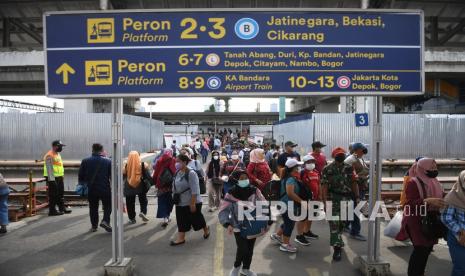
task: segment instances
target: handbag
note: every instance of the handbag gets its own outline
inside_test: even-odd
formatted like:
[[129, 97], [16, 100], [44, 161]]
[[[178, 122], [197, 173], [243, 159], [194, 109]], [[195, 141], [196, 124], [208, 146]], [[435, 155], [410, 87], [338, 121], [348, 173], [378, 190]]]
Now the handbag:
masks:
[[143, 189], [144, 193], [147, 193], [153, 185], [153, 181], [148, 171], [146, 170], [144, 162], [141, 163], [142, 168], [141, 185], [143, 185]]
[[[447, 237], [448, 228], [443, 224], [441, 220], [439, 211], [427, 211], [427, 214], [421, 217], [421, 231], [424, 236], [429, 239], [437, 239], [442, 238], [446, 239]], [[422, 198], [424, 199], [426, 194], [425, 183], [419, 178], [414, 178], [419, 181], [421, 187], [423, 192]]]
[[[176, 179], [176, 175], [177, 175], [179, 171], [178, 171], [173, 178], [173, 192], [172, 197], [174, 206], [179, 204], [181, 199], [181, 195], [191, 189], [190, 188], [190, 187], [185, 189], [185, 190], [179, 193], [176, 191], [176, 187], [175, 183]], [[189, 181], [188, 179], [188, 175], [190, 171], [185, 175], [187, 181]]]
[[[88, 195], [88, 189], [89, 183], [85, 182], [80, 182], [76, 185], [75, 192], [76, 194], [82, 197], [87, 197]], [[91, 179], [90, 184], [93, 184], [98, 173], [100, 169], [101, 162], [98, 162], [96, 169]]]

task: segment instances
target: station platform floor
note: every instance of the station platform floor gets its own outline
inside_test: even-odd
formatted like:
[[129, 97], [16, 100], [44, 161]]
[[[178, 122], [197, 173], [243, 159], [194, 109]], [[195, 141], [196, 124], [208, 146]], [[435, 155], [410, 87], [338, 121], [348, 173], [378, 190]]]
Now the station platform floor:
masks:
[[[87, 207], [75, 207], [72, 214], [55, 217], [49, 217], [45, 214], [23, 223], [21, 228], [11, 230], [8, 234], [0, 237], [0, 276], [57, 276], [68, 275], [77, 276], [104, 275], [103, 265], [111, 258], [111, 235], [100, 228], [97, 233], [91, 233]], [[171, 225], [162, 230], [160, 221], [154, 219], [156, 210], [155, 200], [152, 196], [149, 200], [149, 214], [151, 221], [144, 225], [140, 220], [134, 225], [125, 225], [125, 255], [134, 258], [136, 276], [210, 275], [219, 276], [228, 275], [234, 261], [236, 247], [234, 237], [227, 234], [222, 226], [218, 224], [217, 212], [209, 213], [204, 205], [203, 212], [212, 233], [208, 240], [203, 240], [202, 231], [188, 233], [186, 244], [175, 247], [169, 246], [169, 241], [176, 235], [176, 224], [173, 212]], [[252, 269], [260, 275], [327, 276], [344, 276], [361, 275], [356, 266], [355, 259], [357, 255], [366, 253], [368, 243], [351, 239], [345, 235], [346, 246], [342, 261], [336, 264], [331, 261], [332, 252], [329, 245], [329, 225], [324, 221], [314, 223], [313, 231], [321, 236], [306, 247], [298, 245], [298, 254], [290, 254], [279, 251], [279, 247], [267, 235], [257, 240], [252, 265]], [[409, 243], [398, 242], [382, 236], [381, 253], [384, 260], [390, 262], [392, 275], [406, 275], [408, 261], [412, 248]], [[447, 246], [444, 241], [436, 245], [428, 263], [426, 275], [450, 275], [452, 265]], [[363, 234], [366, 235], [367, 225], [363, 223]], [[278, 226], [274, 224], [273, 229]]]

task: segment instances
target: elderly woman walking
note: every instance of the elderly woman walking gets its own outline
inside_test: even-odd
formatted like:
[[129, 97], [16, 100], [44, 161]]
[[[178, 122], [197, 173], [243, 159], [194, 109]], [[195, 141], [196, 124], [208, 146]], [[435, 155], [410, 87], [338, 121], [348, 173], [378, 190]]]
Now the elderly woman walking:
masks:
[[443, 188], [437, 179], [438, 171], [437, 165], [434, 159], [430, 158], [423, 158], [418, 161], [415, 170], [415, 177], [412, 177], [405, 190], [406, 196], [406, 202], [404, 208], [404, 213], [401, 230], [395, 239], [403, 241], [410, 238], [414, 248], [409, 260], [408, 271], [408, 276], [417, 276], [424, 275], [428, 258], [432, 251], [434, 245], [438, 243], [439, 236], [435, 233], [430, 235], [424, 231], [433, 232], [440, 227], [436, 226], [430, 228], [432, 229], [425, 229], [422, 224], [422, 209], [427, 208], [428, 216], [439, 219], [439, 209], [445, 207], [445, 203], [443, 199]]
[[447, 241], [453, 265], [452, 276], [460, 276], [465, 275], [465, 170], [461, 172], [457, 181], [445, 198], [445, 201], [448, 206], [442, 213], [441, 219], [448, 229]]
[[155, 165], [153, 169], [154, 169], [153, 180], [157, 189], [158, 205], [156, 218], [163, 219], [162, 227], [165, 228], [169, 224], [170, 220], [170, 215], [172, 211], [173, 207], [172, 194], [172, 184], [176, 170], [175, 165], [176, 161], [173, 155], [173, 151], [170, 149], [165, 149], [162, 156], [158, 160]]
[[123, 170], [123, 175], [125, 180], [124, 189], [124, 195], [126, 199], [126, 203], [129, 220], [129, 224], [135, 224], [136, 220], [135, 201], [137, 195], [139, 198], [140, 208], [140, 212], [139, 216], [143, 221], [145, 223], [149, 221], [147, 214], [147, 204], [148, 206], [147, 194], [148, 190], [143, 180], [148, 178], [151, 179], [149, 174], [147, 175], [148, 170], [148, 166], [146, 163], [142, 162], [139, 153], [136, 151], [131, 151], [128, 156], [127, 162]]

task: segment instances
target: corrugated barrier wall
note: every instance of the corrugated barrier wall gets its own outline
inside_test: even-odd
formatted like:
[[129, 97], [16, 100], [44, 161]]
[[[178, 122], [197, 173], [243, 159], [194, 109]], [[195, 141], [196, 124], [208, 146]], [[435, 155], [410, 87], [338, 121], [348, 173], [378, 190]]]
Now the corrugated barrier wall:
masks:
[[[428, 156], [436, 158], [465, 158], [465, 115], [437, 115], [415, 114], [383, 114], [383, 140], [382, 159], [412, 159], [418, 156]], [[302, 154], [311, 151], [311, 145], [313, 141], [320, 141], [328, 146], [324, 150], [326, 155], [330, 156], [331, 149], [337, 146], [341, 146], [347, 149], [350, 142], [361, 142], [369, 144], [371, 139], [370, 127], [355, 127], [355, 114], [312, 114], [311, 118], [306, 118], [302, 120], [280, 123], [273, 125], [273, 136], [278, 144], [291, 140], [299, 144], [298, 152]]]
[[[50, 148], [53, 140], [59, 139], [67, 145], [61, 156], [66, 160], [79, 160], [90, 155], [92, 144], [97, 142], [103, 144], [104, 148], [111, 154], [111, 114], [96, 113], [92, 114], [43, 113], [30, 114], [0, 113], [0, 160], [41, 160], [43, 156]], [[131, 150], [136, 150], [140, 152], [147, 152], [150, 148], [150, 119], [128, 115], [124, 115], [123, 130], [125, 155]], [[164, 122], [152, 120], [152, 148], [160, 149], [163, 145]]]

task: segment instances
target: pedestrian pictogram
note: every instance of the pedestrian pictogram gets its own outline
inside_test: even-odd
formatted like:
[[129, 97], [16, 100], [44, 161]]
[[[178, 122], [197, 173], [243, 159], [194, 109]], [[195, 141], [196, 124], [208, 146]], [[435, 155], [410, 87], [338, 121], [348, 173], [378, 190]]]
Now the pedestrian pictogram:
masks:
[[114, 43], [114, 18], [94, 18], [92, 19], [87, 19], [87, 33], [88, 37], [87, 42], [90, 43]]
[[86, 85], [112, 85], [112, 60], [99, 60], [95, 61], [85, 61], [86, 79]]
[[75, 74], [75, 70], [69, 65], [67, 63], [63, 63], [56, 71], [56, 74], [60, 75], [61, 73], [63, 78], [62, 80], [65, 85], [69, 83], [69, 74]]

